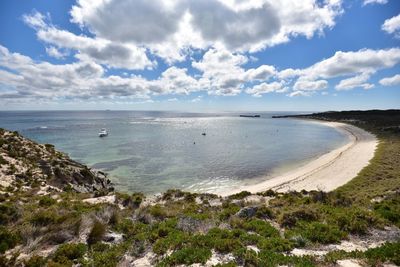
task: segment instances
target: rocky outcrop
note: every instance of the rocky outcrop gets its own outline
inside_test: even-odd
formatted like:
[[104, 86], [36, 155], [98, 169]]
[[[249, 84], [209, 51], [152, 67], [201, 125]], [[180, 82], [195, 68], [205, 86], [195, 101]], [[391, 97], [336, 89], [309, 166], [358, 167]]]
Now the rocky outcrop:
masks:
[[21, 136], [18, 132], [11, 132], [0, 128], [0, 188], [13, 187], [11, 188], [36, 187], [49, 185], [64, 190], [72, 190], [83, 193], [95, 193], [99, 195], [113, 191], [113, 187], [111, 182], [103, 172], [91, 169], [84, 165], [71, 159], [65, 154], [55, 150], [54, 146], [49, 144], [39, 144]]

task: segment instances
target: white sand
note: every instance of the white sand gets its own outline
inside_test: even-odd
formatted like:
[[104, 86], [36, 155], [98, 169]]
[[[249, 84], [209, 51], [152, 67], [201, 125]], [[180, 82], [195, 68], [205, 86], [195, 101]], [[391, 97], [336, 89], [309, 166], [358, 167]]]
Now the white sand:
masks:
[[266, 176], [261, 183], [250, 185], [245, 185], [219, 193], [223, 196], [233, 194], [245, 190], [254, 193], [271, 189], [281, 192], [307, 190], [317, 190], [330, 191], [345, 184], [355, 177], [365, 166], [367, 166], [374, 155], [378, 141], [374, 135], [354, 126], [348, 124], [335, 122], [318, 122], [333, 127], [341, 132], [348, 134], [350, 138], [350, 142], [345, 145], [319, 157], [312, 161], [298, 168], [274, 177]]

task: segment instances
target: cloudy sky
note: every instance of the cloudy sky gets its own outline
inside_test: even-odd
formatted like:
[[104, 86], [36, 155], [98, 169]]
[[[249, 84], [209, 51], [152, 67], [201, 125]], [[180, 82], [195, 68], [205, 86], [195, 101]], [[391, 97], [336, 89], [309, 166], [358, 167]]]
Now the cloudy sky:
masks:
[[0, 109], [149, 109], [208, 111], [249, 110], [306, 110], [311, 111], [339, 109], [400, 108], [400, 0], [394, 0], [164, 0], [87, 0], [67, 1], [1, 0], [0, 8]]

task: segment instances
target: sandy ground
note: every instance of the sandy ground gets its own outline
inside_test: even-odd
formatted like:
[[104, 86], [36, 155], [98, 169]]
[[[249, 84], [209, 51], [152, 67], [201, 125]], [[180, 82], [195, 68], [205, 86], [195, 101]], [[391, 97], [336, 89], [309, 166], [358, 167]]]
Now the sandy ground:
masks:
[[336, 122], [318, 122], [335, 128], [339, 131], [348, 134], [350, 138], [350, 142], [345, 145], [319, 157], [312, 161], [298, 168], [274, 177], [266, 176], [261, 183], [250, 185], [244, 185], [233, 189], [218, 193], [223, 196], [233, 194], [245, 190], [254, 193], [271, 189], [283, 192], [289, 191], [312, 190], [317, 190], [330, 191], [335, 189], [340, 186], [345, 184], [355, 177], [365, 166], [367, 166], [374, 155], [378, 141], [374, 135], [354, 126], [348, 124]]

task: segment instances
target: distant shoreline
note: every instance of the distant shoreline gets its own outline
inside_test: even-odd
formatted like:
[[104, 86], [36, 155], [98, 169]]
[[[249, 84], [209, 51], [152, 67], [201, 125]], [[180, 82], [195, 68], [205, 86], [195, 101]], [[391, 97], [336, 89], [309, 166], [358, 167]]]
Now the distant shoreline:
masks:
[[317, 120], [312, 120], [318, 123], [332, 127], [341, 132], [346, 134], [350, 137], [350, 141], [346, 144], [323, 155], [299, 167], [281, 174], [272, 177], [267, 175], [262, 178], [262, 182], [256, 184], [239, 186], [223, 192], [215, 192], [220, 195], [226, 196], [243, 191], [248, 191], [252, 193], [256, 193], [270, 189], [282, 192], [308, 190], [316, 190], [331, 191], [345, 184], [354, 178], [366, 166], [367, 166], [374, 155], [378, 142], [377, 138], [372, 134], [360, 128], [349, 124], [338, 122], [329, 122]]

